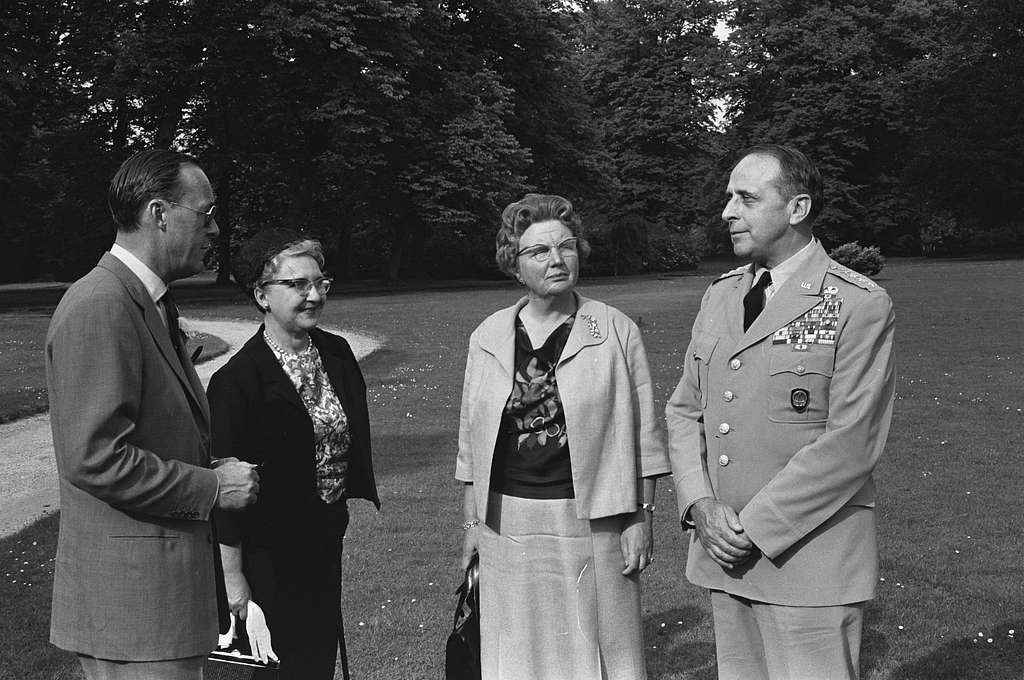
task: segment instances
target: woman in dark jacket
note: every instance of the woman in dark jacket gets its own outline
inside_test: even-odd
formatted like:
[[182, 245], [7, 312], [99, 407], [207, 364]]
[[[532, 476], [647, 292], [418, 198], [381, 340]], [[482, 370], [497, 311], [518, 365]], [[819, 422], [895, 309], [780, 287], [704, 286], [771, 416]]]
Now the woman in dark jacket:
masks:
[[264, 324], [227, 364], [213, 375], [208, 389], [215, 456], [237, 458], [260, 466], [260, 490], [257, 502], [242, 512], [221, 512], [216, 517], [230, 610], [244, 621], [252, 601], [264, 613], [273, 651], [281, 662], [281, 677], [306, 680], [332, 679], [340, 644], [344, 677], [348, 678], [340, 604], [342, 543], [348, 522], [347, 500], [362, 497], [380, 507], [372, 468], [365, 382], [346, 339], [316, 328], [332, 280], [322, 275], [323, 257], [319, 243], [285, 229], [263, 231], [243, 246], [235, 259], [235, 278], [263, 314]]

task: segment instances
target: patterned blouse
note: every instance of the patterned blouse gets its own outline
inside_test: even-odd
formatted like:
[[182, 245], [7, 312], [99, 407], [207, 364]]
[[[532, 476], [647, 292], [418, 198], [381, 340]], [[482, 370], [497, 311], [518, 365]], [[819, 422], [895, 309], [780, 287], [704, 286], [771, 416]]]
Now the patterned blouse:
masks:
[[313, 423], [315, 452], [316, 485], [319, 498], [329, 504], [344, 499], [346, 490], [345, 485], [351, 437], [345, 412], [330, 382], [317, 348], [310, 342], [308, 347], [297, 354], [283, 351], [265, 331], [264, 339], [296, 389]]
[[565, 417], [555, 376], [555, 369], [575, 320], [575, 314], [553, 330], [542, 346], [535, 349], [521, 320], [516, 318], [515, 378], [501, 421], [492, 466], [491, 490], [496, 492], [519, 497], [539, 499], [573, 498], [574, 492]]

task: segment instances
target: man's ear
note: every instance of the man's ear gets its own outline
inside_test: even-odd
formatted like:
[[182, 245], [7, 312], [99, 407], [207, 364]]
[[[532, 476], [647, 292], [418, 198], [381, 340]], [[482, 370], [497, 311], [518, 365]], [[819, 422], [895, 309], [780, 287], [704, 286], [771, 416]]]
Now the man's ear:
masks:
[[140, 212], [140, 220], [142, 225], [151, 224], [162, 231], [166, 231], [167, 227], [167, 222], [165, 209], [162, 201], [158, 199], [150, 199], [144, 206]]
[[794, 225], [799, 224], [808, 218], [812, 204], [812, 198], [807, 194], [799, 194], [790, 199], [789, 204], [789, 224]]

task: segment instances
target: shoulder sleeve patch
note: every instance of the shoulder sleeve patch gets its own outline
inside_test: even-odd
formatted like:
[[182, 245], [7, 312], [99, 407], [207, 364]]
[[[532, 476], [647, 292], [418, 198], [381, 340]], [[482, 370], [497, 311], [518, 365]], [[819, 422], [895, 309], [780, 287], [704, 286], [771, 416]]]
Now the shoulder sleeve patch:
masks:
[[833, 261], [829, 263], [828, 273], [836, 276], [848, 282], [866, 290], [871, 291], [882, 290], [880, 286], [865, 276], [851, 269]]

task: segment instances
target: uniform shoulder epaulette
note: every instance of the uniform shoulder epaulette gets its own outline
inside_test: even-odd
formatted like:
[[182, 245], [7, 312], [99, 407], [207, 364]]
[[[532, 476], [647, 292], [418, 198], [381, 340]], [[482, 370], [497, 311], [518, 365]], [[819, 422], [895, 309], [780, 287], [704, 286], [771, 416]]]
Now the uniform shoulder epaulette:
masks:
[[833, 261], [829, 263], [828, 273], [837, 276], [850, 283], [869, 291], [875, 291], [882, 290], [880, 286], [867, 277], [845, 266]]
[[721, 275], [715, 279], [715, 283], [716, 282], [735, 276], [744, 274], [749, 270], [750, 266], [749, 264], [745, 264], [738, 267]]

